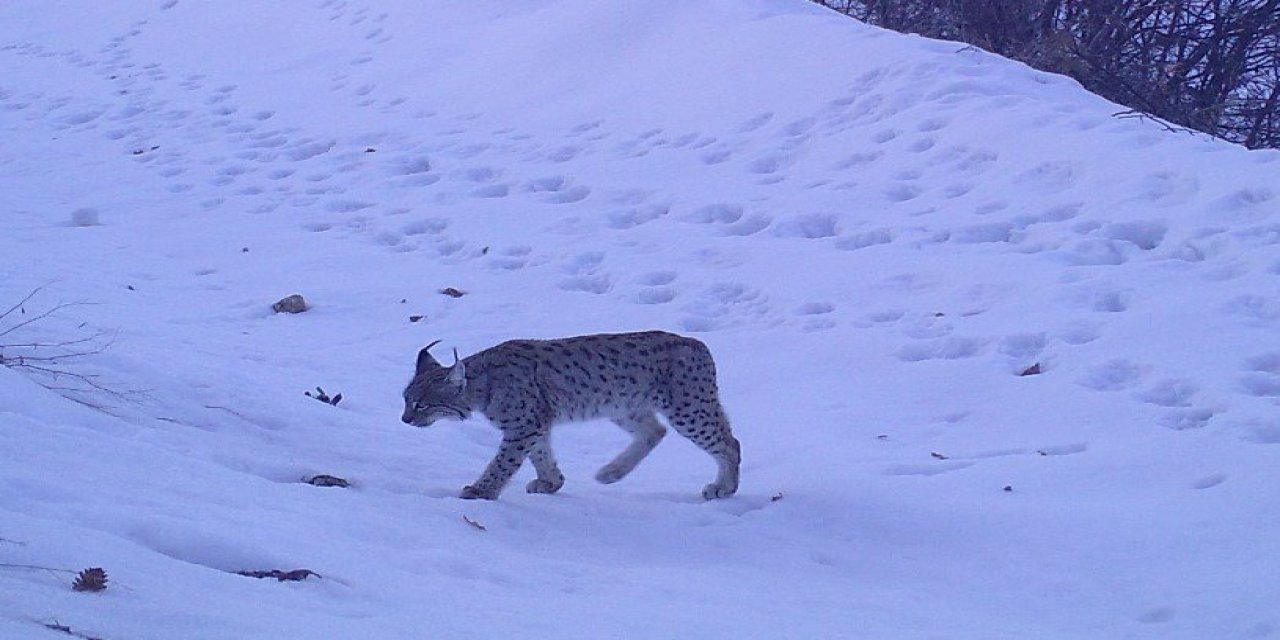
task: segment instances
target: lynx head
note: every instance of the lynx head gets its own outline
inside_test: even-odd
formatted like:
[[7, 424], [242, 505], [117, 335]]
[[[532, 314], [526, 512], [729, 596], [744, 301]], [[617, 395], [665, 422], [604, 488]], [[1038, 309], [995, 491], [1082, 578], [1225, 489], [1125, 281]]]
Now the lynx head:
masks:
[[405, 407], [401, 421], [419, 427], [426, 427], [442, 418], [461, 420], [469, 416], [471, 408], [465, 397], [466, 380], [465, 367], [454, 352], [455, 363], [449, 367], [443, 366], [430, 355], [429, 351], [439, 340], [428, 345], [419, 352], [414, 376], [403, 392]]

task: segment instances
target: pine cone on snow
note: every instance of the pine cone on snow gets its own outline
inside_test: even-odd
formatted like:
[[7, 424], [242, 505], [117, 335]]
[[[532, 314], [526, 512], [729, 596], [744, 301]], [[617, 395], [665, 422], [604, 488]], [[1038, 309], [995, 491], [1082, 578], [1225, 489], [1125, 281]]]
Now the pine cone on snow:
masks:
[[73, 583], [72, 588], [76, 591], [87, 591], [98, 592], [106, 589], [108, 578], [104, 569], [96, 567], [86, 569], [80, 572]]

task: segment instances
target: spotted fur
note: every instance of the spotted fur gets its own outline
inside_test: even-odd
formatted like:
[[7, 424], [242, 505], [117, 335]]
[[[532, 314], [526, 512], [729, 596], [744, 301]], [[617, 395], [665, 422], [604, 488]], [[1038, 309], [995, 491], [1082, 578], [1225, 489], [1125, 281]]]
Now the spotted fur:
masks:
[[435, 342], [420, 351], [414, 376], [404, 391], [405, 408], [402, 421], [423, 428], [440, 419], [465, 419], [478, 410], [504, 433], [497, 453], [477, 481], [463, 488], [460, 497], [495, 499], [527, 457], [538, 474], [526, 487], [530, 493], [555, 493], [565, 483], [550, 447], [549, 430], [555, 423], [607, 418], [632, 435], [631, 444], [595, 474], [597, 481], [608, 484], [623, 479], [661, 441], [667, 431], [659, 415], [673, 428], [711, 455], [719, 467], [716, 479], [702, 490], [706, 499], [732, 496], [738, 489], [740, 450], [718, 398], [715, 364], [706, 345], [695, 339], [659, 331], [591, 335], [549, 340], [511, 340], [465, 358], [446, 368], [428, 353]]

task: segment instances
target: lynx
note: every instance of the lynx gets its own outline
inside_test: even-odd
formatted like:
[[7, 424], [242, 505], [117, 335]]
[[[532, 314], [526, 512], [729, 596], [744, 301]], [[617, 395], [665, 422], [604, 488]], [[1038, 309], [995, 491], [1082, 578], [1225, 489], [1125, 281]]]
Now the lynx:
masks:
[[695, 339], [658, 331], [591, 335], [548, 340], [510, 340], [458, 361], [455, 349], [453, 366], [443, 367], [428, 351], [440, 341], [429, 344], [418, 353], [415, 374], [403, 392], [405, 407], [402, 422], [424, 428], [441, 419], [464, 420], [477, 410], [503, 432], [500, 448], [479, 479], [461, 490], [462, 499], [495, 499], [528, 456], [538, 476], [525, 487], [529, 493], [556, 493], [565, 481], [550, 448], [549, 431], [555, 423], [607, 418], [632, 435], [633, 441], [594, 476], [605, 485], [622, 480], [663, 438], [667, 429], [657, 417], [660, 413], [673, 428], [711, 455], [718, 465], [718, 476], [701, 492], [706, 500], [734, 495], [739, 485], [740, 449], [719, 401], [714, 361], [706, 345]]

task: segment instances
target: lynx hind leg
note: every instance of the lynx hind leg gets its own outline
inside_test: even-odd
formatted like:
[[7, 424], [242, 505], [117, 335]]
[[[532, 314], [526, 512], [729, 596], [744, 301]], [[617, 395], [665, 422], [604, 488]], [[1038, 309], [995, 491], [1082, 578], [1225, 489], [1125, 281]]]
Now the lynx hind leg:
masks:
[[735, 494], [739, 486], [740, 444], [732, 434], [729, 422], [718, 399], [715, 365], [710, 353], [701, 342], [688, 345], [688, 357], [678, 359], [673, 367], [668, 399], [664, 410], [672, 427], [710, 455], [718, 463], [717, 479], [702, 490], [705, 499], [724, 498]]
[[675, 428], [709, 454], [716, 462], [718, 469], [716, 479], [704, 487], [702, 494], [705, 499], [725, 498], [735, 494], [739, 485], [739, 469], [741, 457], [740, 442], [732, 435], [726, 415], [717, 403], [714, 409], [709, 411], [699, 410], [690, 417], [673, 417], [672, 421]]
[[703, 495], [705, 499], [725, 498], [734, 495], [737, 491], [739, 484], [739, 470], [741, 458], [740, 442], [728, 432], [726, 421], [725, 438], [716, 446], [707, 450], [717, 462], [718, 472], [716, 480], [703, 488]]
[[606, 484], [616, 483], [627, 475], [653, 450], [666, 434], [666, 427], [660, 423], [652, 411], [636, 413], [613, 419], [614, 423], [632, 435], [633, 439], [626, 449], [598, 471], [595, 477], [600, 482]]
[[716, 400], [710, 407], [695, 406], [691, 403], [676, 404], [669, 412], [669, 420], [673, 428], [709, 454], [717, 463], [718, 471], [716, 479], [702, 490], [704, 498], [711, 499], [728, 497], [736, 493], [739, 484], [740, 444], [732, 434], [728, 420], [719, 404]]

